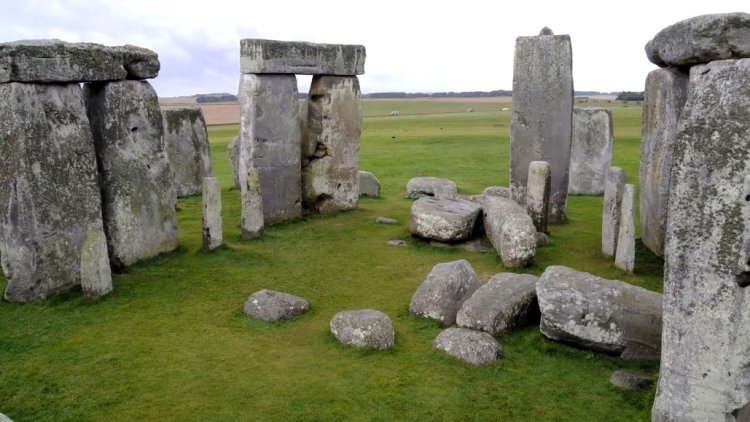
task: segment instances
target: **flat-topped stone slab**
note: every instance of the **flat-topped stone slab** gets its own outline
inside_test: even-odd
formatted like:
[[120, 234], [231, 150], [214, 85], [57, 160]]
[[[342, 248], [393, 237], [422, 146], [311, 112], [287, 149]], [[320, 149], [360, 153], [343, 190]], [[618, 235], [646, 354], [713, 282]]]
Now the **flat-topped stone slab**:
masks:
[[434, 177], [416, 177], [409, 180], [406, 187], [407, 194], [407, 198], [416, 199], [425, 196], [441, 197], [452, 198], [456, 196], [458, 191], [456, 183], [452, 180]]
[[430, 239], [450, 242], [468, 239], [473, 234], [481, 209], [478, 204], [460, 199], [451, 199], [427, 197], [422, 197], [413, 203], [411, 210], [411, 223], [410, 228], [411, 234]]
[[325, 44], [306, 42], [270, 40], [262, 39], [241, 39], [240, 44], [240, 72], [247, 74], [291, 74], [351, 76], [364, 74], [364, 67], [366, 52], [364, 45]]
[[339, 342], [351, 346], [362, 348], [378, 349], [382, 350], [392, 347], [395, 339], [395, 335], [390, 318], [382, 312], [370, 309], [360, 309], [362, 310], [342, 311], [335, 314], [330, 323], [330, 328], [331, 332]]
[[4, 43], [0, 43], [0, 83], [14, 82], [37, 83], [71, 83], [156, 78], [160, 69], [160, 62], [156, 53], [148, 49], [131, 45], [119, 46], [108, 46], [92, 43], [71, 43], [55, 39], [39, 39], [37, 40], [23, 40]]

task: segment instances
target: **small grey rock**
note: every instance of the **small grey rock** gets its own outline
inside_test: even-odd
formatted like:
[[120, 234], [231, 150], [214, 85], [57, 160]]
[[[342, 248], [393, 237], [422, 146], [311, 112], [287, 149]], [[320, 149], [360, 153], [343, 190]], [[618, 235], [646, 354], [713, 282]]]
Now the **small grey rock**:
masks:
[[379, 311], [370, 309], [361, 309], [363, 310], [343, 311], [335, 314], [330, 323], [330, 330], [337, 340], [344, 344], [361, 348], [386, 349], [393, 346], [395, 335], [390, 318], [385, 314]]
[[488, 333], [461, 328], [448, 328], [439, 334], [433, 343], [433, 347], [446, 353], [466, 363], [474, 365], [482, 365], [490, 363], [502, 358], [503, 354], [502, 348], [498, 341]]
[[648, 375], [622, 370], [617, 370], [612, 373], [609, 380], [612, 385], [631, 390], [637, 390], [646, 388], [653, 384], [654, 378]]
[[248, 299], [244, 307], [244, 312], [247, 316], [268, 321], [277, 321], [288, 320], [303, 314], [309, 310], [309, 303], [304, 299], [287, 293], [264, 289], [252, 294]]
[[468, 261], [462, 259], [455, 261], [435, 265], [427, 277], [414, 293], [410, 305], [410, 314], [436, 320], [445, 326], [449, 326], [455, 323], [456, 314], [465, 300], [469, 298], [480, 285], [479, 279]]
[[374, 174], [370, 172], [359, 170], [359, 196], [370, 197], [379, 197], [381, 188], [380, 182]]
[[404, 240], [400, 240], [396, 239], [398, 240], [390, 240], [386, 242], [387, 245], [392, 246], [406, 246], [406, 242]]
[[392, 224], [398, 224], [398, 220], [381, 216], [376, 217], [376, 223], [379, 224], [391, 225]]
[[541, 246], [545, 246], [549, 245], [549, 239], [546, 233], [537, 232], [536, 235], [536, 243], [537, 247]]
[[457, 184], [451, 180], [433, 177], [417, 177], [410, 179], [406, 186], [407, 198], [413, 199], [417, 199], [424, 196], [431, 196], [441, 198], [454, 198], [457, 194]]

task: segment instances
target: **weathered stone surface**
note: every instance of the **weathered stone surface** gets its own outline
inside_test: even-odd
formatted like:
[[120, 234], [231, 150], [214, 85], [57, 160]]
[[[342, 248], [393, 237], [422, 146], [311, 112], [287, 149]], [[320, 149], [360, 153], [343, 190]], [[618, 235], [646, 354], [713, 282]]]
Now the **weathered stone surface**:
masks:
[[203, 249], [207, 251], [213, 250], [221, 246], [223, 242], [223, 233], [221, 211], [222, 211], [221, 188], [218, 179], [211, 177], [204, 177], [202, 187], [202, 207]]
[[498, 336], [513, 329], [539, 322], [539, 312], [536, 297], [536, 283], [538, 278], [532, 275], [508, 273], [501, 273], [492, 277], [487, 283], [483, 285], [468, 299], [464, 303], [457, 314], [456, 321], [459, 327], [486, 332], [494, 336]]
[[453, 325], [458, 311], [466, 299], [468, 299], [480, 285], [479, 279], [468, 261], [462, 260], [436, 264], [427, 277], [414, 293], [410, 306], [410, 313], [414, 315], [437, 320], [445, 326]]
[[96, 151], [102, 194], [103, 217], [111, 264], [116, 267], [126, 266], [174, 249], [179, 245], [175, 211], [176, 199], [170, 167], [165, 152], [162, 117], [156, 93], [149, 83], [144, 81], [118, 81], [106, 83], [89, 83], [84, 86], [84, 95], [87, 112], [91, 125]]
[[718, 60], [744, 58], [750, 57], [750, 13], [736, 13], [712, 14], [693, 17], [676, 23], [663, 29], [651, 40], [646, 45], [646, 55], [651, 62], [662, 67], [669, 66], [690, 66]]
[[602, 229], [602, 253], [608, 256], [615, 256], [620, 225], [622, 197], [625, 185], [627, 180], [624, 171], [618, 167], [611, 167], [607, 174], [603, 204]]
[[330, 328], [332, 333], [338, 341], [344, 344], [360, 348], [385, 349], [392, 347], [394, 343], [395, 335], [390, 318], [385, 314], [379, 311], [370, 309], [363, 309], [352, 311], [343, 311], [335, 314], [330, 323]]
[[544, 233], [537, 232], [536, 235], [536, 241], [537, 247], [542, 246], [546, 246], [549, 244], [549, 240], [548, 236]]
[[240, 153], [239, 148], [240, 148], [239, 135], [234, 137], [228, 146], [227, 150], [233, 176], [233, 180], [236, 188], [240, 189], [239, 170], [238, 168], [239, 164], [239, 157]]
[[551, 339], [575, 344], [581, 347], [619, 355], [633, 347], [645, 347], [658, 351], [661, 345], [662, 311], [662, 295], [616, 280], [608, 280], [562, 266], [548, 266], [536, 285], [538, 301], [541, 314], [540, 329], [543, 335]]
[[531, 218], [537, 232], [548, 233], [548, 228], [550, 199], [551, 179], [551, 168], [548, 162], [542, 161], [533, 161], [529, 164], [527, 184], [526, 211]]
[[411, 209], [411, 219], [410, 230], [412, 234], [425, 238], [450, 242], [464, 240], [470, 238], [474, 232], [481, 208], [480, 206], [472, 202], [458, 199], [437, 198], [426, 196], [420, 198], [413, 203]]
[[258, 168], [265, 221], [270, 224], [301, 216], [301, 193], [300, 130], [297, 118], [298, 108], [298, 96], [295, 75], [244, 75], [240, 76], [239, 97], [241, 111], [240, 134], [240, 157], [238, 168], [240, 187], [243, 193], [247, 188], [246, 178], [248, 170], [252, 168]]
[[254, 293], [249, 297], [244, 306], [244, 313], [249, 317], [269, 321], [280, 321], [292, 319], [309, 311], [309, 304], [305, 299], [288, 293], [264, 289]]
[[376, 218], [376, 224], [383, 224], [387, 225], [398, 224], [398, 220], [397, 220], [390, 218], [379, 216], [377, 217]]
[[508, 268], [524, 267], [530, 264], [536, 253], [536, 229], [531, 219], [522, 206], [510, 199], [497, 196], [490, 196], [485, 199], [484, 209], [484, 226], [487, 236], [501, 258], [504, 266]]
[[664, 336], [660, 377], [652, 415], [654, 420], [748, 420], [750, 387], [748, 383], [750, 307], [747, 288], [750, 283], [750, 59], [713, 62], [691, 68], [689, 89], [675, 144], [668, 213], [665, 254], [664, 307]]
[[106, 241], [103, 229], [94, 145], [80, 87], [76, 84], [56, 85], [9, 83], [0, 85], [0, 156], [3, 162], [0, 172], [0, 262], [7, 281], [4, 297], [10, 301], [31, 301], [45, 298], [80, 285], [87, 296], [97, 297], [111, 292], [112, 285]]
[[158, 74], [160, 66], [158, 55], [149, 49], [129, 45], [113, 47], [90, 43], [70, 43], [55, 39], [42, 39], [38, 40], [24, 40], [4, 43], [0, 43], [0, 83], [10, 82], [43, 83], [71, 83], [155, 78]]
[[497, 196], [507, 198], [511, 198], [511, 192], [510, 188], [506, 187], [498, 186], [490, 186], [483, 189], [482, 195], [487, 196]]
[[260, 238], [263, 234], [265, 225], [262, 194], [258, 169], [252, 168], [247, 172], [245, 189], [241, 192], [242, 210], [241, 220], [242, 238], [247, 239]]
[[201, 193], [203, 178], [212, 176], [212, 165], [205, 121], [200, 108], [174, 108], [163, 110], [164, 141], [167, 157], [174, 176], [174, 183], [177, 196], [182, 197]]
[[359, 170], [359, 196], [372, 197], [380, 197], [380, 192], [381, 187], [379, 181], [373, 173], [367, 171], [363, 171]]
[[639, 186], [641, 237], [644, 245], [658, 256], [663, 256], [664, 243], [667, 221], [667, 209], [673, 159], [673, 150], [680, 116], [687, 98], [688, 74], [676, 68], [666, 68], [651, 71], [646, 80], [642, 116], [642, 136], [640, 156], [640, 182]]
[[617, 244], [615, 256], [615, 266], [628, 273], [633, 273], [635, 261], [635, 186], [631, 184], [625, 184], [621, 204], [621, 211]]
[[503, 357], [502, 347], [497, 340], [487, 333], [463, 328], [448, 328], [440, 333], [433, 342], [433, 347], [446, 353], [466, 363], [474, 365], [484, 365], [495, 361]]
[[0, 422], [13, 422], [10, 418], [5, 415], [1, 413], [0, 414]]
[[608, 109], [595, 107], [587, 108], [573, 108], [573, 130], [570, 157], [570, 168], [568, 194], [595, 195], [603, 194], [605, 188], [606, 178], [611, 162], [613, 147], [613, 126], [611, 113]]
[[457, 194], [457, 188], [456, 183], [451, 180], [433, 177], [417, 177], [410, 179], [407, 183], [406, 190], [407, 194], [406, 197], [412, 199], [417, 199], [423, 196], [431, 196], [441, 198], [454, 198]]
[[366, 51], [364, 45], [326, 44], [303, 42], [294, 42], [259, 39], [241, 39], [240, 44], [240, 72], [248, 74], [291, 74], [351, 76], [364, 74], [364, 67], [366, 56]]
[[609, 380], [612, 385], [622, 388], [632, 390], [637, 390], [646, 388], [652, 385], [654, 381], [653, 377], [643, 374], [622, 370], [617, 370], [612, 373]]
[[356, 208], [359, 195], [358, 153], [362, 122], [361, 99], [358, 79], [354, 77], [328, 76], [314, 76], [312, 81], [307, 101], [307, 128], [305, 132], [306, 140], [302, 143], [310, 146], [311, 154], [303, 158], [302, 175], [302, 206], [305, 211], [311, 213], [323, 213]]
[[569, 35], [541, 35], [517, 38], [515, 51], [511, 129], [511, 156], [510, 183], [513, 199], [523, 205], [526, 198], [527, 177], [530, 161], [548, 161], [552, 169], [550, 201], [550, 222], [564, 221], [567, 197], [572, 129], [573, 90], [571, 43]]

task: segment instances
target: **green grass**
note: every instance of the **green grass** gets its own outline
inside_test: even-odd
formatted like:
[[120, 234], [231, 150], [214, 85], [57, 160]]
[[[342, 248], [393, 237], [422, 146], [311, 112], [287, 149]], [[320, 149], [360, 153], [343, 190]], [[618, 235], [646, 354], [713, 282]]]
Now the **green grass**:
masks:
[[[436, 110], [431, 102], [386, 105], [401, 110], [401, 116], [365, 118], [360, 154], [361, 168], [375, 172], [382, 184], [382, 199], [363, 199], [358, 210], [333, 215], [309, 217], [267, 228], [264, 239], [240, 241], [238, 191], [233, 188], [226, 148], [238, 126], [216, 126], [209, 128], [215, 173], [223, 185], [225, 247], [210, 254], [200, 251], [200, 197], [179, 200], [180, 247], [177, 251], [137, 265], [114, 277], [115, 292], [94, 303], [74, 292], [36, 304], [0, 303], [0, 411], [18, 421], [153, 420], [488, 420], [617, 421], [648, 420], [654, 390], [627, 392], [608, 385], [609, 374], [615, 369], [632, 368], [656, 374], [655, 364], [629, 362], [547, 341], [534, 327], [500, 337], [506, 358], [486, 367], [471, 367], [432, 349], [431, 344], [440, 329], [435, 323], [408, 316], [410, 297], [434, 264], [466, 257], [484, 281], [504, 269], [497, 255], [431, 247], [412, 240], [407, 232], [410, 201], [403, 198], [407, 179], [423, 174], [456, 179], [463, 193], [478, 193], [487, 185], [508, 185], [509, 113], [496, 110], [471, 113]], [[551, 246], [541, 248], [533, 265], [522, 271], [539, 275], [547, 265], [562, 264], [610, 278], [617, 278], [657, 291], [661, 289], [661, 262], [639, 244], [635, 275], [626, 276], [600, 254], [601, 197], [570, 197], [568, 223], [551, 226]], [[359, 351], [339, 345], [328, 331], [329, 320], [338, 310], [365, 308], [381, 309], [392, 318], [396, 332], [395, 348], [382, 352]], [[286, 291], [308, 298], [312, 310], [295, 322], [267, 323], [245, 319], [241, 309], [249, 294], [264, 287]], [[614, 108], [616, 142], [614, 164], [622, 166], [632, 182], [637, 180], [640, 108]], [[397, 218], [402, 223], [392, 226], [375, 225], [374, 218], [381, 215]], [[383, 104], [365, 101], [365, 115], [376, 115]], [[409, 246], [400, 248], [384, 245], [388, 239], [406, 239]]]

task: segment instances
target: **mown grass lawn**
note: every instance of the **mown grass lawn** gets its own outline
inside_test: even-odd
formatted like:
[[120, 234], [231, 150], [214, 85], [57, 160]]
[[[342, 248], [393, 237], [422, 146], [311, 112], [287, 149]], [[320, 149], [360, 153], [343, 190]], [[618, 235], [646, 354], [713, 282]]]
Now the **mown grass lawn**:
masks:
[[[410, 239], [408, 228], [410, 201], [402, 198], [409, 178], [426, 174], [454, 179], [463, 193], [478, 193], [486, 186], [508, 184], [509, 112], [494, 107], [472, 113], [436, 110], [433, 105], [364, 102], [365, 115], [376, 116], [383, 110], [398, 107], [402, 115], [365, 118], [360, 154], [360, 168], [374, 172], [382, 183], [382, 199], [362, 199], [359, 210], [331, 215], [310, 217], [267, 228], [264, 239], [240, 241], [238, 191], [233, 188], [226, 148], [238, 127], [216, 126], [209, 129], [215, 173], [223, 185], [225, 247], [213, 253], [201, 252], [200, 197], [179, 200], [180, 248], [174, 252], [132, 267], [114, 277], [114, 293], [94, 303], [74, 292], [42, 303], [22, 304], [0, 302], [0, 411], [18, 421], [155, 420], [366, 420], [617, 421], [648, 420], [654, 389], [629, 393], [611, 386], [607, 380], [614, 369], [632, 368], [656, 374], [655, 364], [629, 362], [547, 341], [534, 327], [500, 337], [506, 358], [486, 367], [471, 367], [432, 349], [431, 343], [441, 329], [436, 324], [407, 315], [411, 295], [435, 263], [468, 258], [483, 281], [504, 270], [496, 253], [480, 254], [429, 246]], [[626, 276], [600, 254], [601, 197], [570, 197], [567, 223], [551, 226], [551, 245], [541, 249], [533, 265], [522, 271], [539, 275], [547, 265], [560, 264], [661, 291], [661, 262], [639, 244], [635, 275]], [[343, 309], [376, 308], [390, 315], [396, 331], [396, 347], [384, 352], [359, 351], [339, 345], [327, 329], [332, 315]], [[275, 324], [248, 320], [241, 310], [250, 293], [263, 288], [282, 290], [308, 298], [312, 311], [295, 321]], [[623, 166], [630, 180], [637, 183], [640, 107], [614, 108], [616, 148], [613, 164]], [[401, 221], [395, 226], [376, 225], [373, 220], [381, 214]], [[386, 246], [389, 239], [407, 239], [407, 247]], [[462, 103], [456, 110], [473, 107]], [[6, 283], [0, 275], [0, 290]]]

